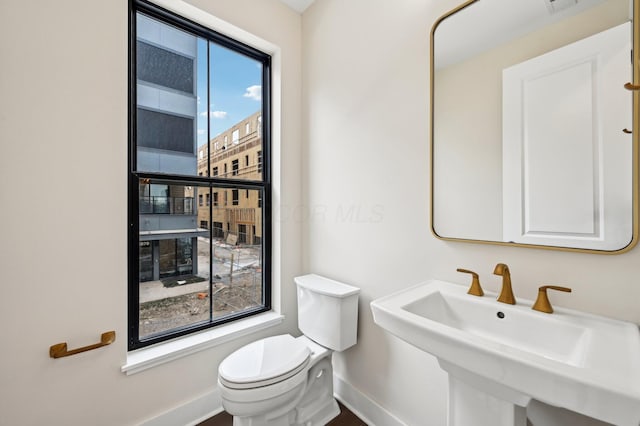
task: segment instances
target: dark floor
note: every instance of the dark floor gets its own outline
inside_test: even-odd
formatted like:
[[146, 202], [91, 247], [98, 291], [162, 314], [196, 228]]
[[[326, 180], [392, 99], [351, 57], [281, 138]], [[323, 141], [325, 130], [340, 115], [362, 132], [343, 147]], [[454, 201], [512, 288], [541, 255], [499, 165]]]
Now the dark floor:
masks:
[[[340, 403], [339, 404], [341, 412], [336, 418], [329, 422], [327, 426], [368, 426], [366, 424]], [[223, 412], [199, 424], [198, 426], [232, 426], [233, 421], [232, 416], [225, 412]]]

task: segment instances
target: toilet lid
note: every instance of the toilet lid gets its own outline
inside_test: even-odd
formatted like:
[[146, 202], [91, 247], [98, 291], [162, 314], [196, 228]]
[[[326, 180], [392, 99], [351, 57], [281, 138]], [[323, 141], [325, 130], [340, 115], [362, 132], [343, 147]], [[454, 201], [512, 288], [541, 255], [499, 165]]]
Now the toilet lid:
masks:
[[264, 386], [284, 380], [296, 374], [306, 366], [310, 355], [310, 350], [302, 339], [296, 339], [292, 336], [287, 334], [265, 338], [249, 344], [235, 351], [222, 361], [219, 367], [219, 378], [222, 384], [229, 387], [238, 389]]

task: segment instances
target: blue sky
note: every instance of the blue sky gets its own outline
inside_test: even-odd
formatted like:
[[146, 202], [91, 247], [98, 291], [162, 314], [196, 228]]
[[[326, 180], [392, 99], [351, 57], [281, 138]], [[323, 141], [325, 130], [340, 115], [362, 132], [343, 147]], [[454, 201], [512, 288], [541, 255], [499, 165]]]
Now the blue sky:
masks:
[[[210, 71], [211, 101], [209, 107], [211, 121], [210, 137], [212, 138], [257, 111], [261, 109], [261, 87], [262, 65], [257, 61], [210, 42]], [[198, 100], [198, 146], [207, 142], [207, 125], [206, 121], [207, 105], [207, 56], [206, 41], [198, 39], [198, 74], [197, 88]]]

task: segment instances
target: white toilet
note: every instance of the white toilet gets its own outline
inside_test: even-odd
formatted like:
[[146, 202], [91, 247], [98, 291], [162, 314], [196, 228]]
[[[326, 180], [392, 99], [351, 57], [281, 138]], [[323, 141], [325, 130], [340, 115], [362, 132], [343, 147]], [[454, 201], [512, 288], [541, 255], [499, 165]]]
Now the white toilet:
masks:
[[297, 338], [287, 334], [265, 338], [249, 344], [235, 351], [222, 361], [218, 370], [218, 380], [223, 406], [227, 412], [234, 416], [234, 426], [323, 426], [341, 412], [333, 395], [333, 375], [331, 357], [333, 351], [342, 351], [354, 345], [357, 339], [358, 288], [312, 274], [296, 277], [298, 308], [298, 325], [303, 335]]

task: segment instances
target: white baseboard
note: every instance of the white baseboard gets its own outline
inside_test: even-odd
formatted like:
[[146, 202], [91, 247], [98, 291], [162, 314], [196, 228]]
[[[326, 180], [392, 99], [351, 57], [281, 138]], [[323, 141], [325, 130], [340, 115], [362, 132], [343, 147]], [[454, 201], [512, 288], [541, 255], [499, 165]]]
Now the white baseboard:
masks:
[[[193, 426], [223, 411], [220, 390], [216, 388], [184, 404], [146, 421], [139, 426], [174, 426], [178, 425]], [[407, 426], [407, 425], [363, 393], [341, 378], [334, 375], [334, 396], [357, 416], [370, 426]]]
[[334, 374], [334, 396], [358, 417], [370, 426], [408, 426], [366, 395], [341, 378]]
[[200, 396], [184, 404], [140, 424], [140, 426], [175, 426], [179, 425], [190, 426], [194, 426], [203, 421], [223, 411], [221, 398], [219, 390], [215, 389]]

